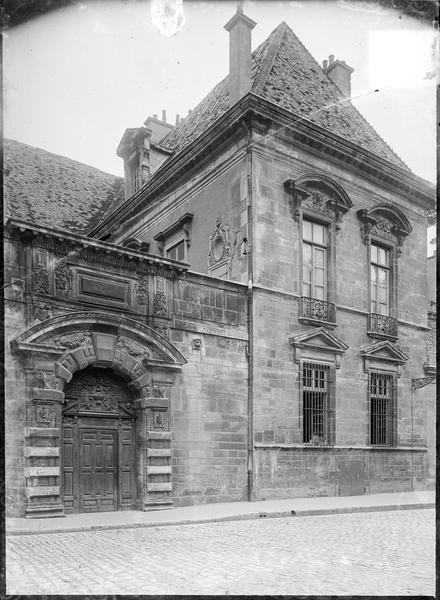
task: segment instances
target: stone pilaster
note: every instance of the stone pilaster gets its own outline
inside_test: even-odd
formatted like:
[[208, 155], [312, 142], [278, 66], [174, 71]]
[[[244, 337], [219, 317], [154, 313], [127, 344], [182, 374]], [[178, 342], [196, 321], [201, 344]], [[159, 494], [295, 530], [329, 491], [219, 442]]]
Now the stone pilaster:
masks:
[[31, 400], [28, 405], [27, 418], [27, 425], [24, 432], [26, 443], [24, 451], [25, 459], [26, 496], [27, 500], [26, 517], [45, 517], [64, 516], [64, 510], [61, 497], [61, 407], [65, 394], [60, 390], [48, 388], [31, 388]]

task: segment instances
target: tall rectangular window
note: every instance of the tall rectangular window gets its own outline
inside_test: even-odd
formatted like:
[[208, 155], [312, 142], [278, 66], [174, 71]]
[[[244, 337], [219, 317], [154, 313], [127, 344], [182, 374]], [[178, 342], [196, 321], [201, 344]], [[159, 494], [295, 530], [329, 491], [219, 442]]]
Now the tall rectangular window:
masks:
[[327, 231], [324, 225], [311, 221], [303, 220], [303, 260], [302, 295], [305, 297], [327, 301]]
[[394, 442], [395, 417], [393, 392], [394, 386], [394, 378], [392, 374], [387, 374], [375, 372], [371, 372], [369, 385], [370, 405], [370, 441], [371, 445], [386, 445], [391, 446]]
[[332, 436], [330, 422], [333, 417], [332, 405], [329, 386], [330, 374], [330, 366], [328, 365], [307, 362], [302, 365], [302, 388], [303, 410], [303, 443], [313, 442], [320, 443], [332, 443]]
[[389, 297], [390, 275], [390, 264], [389, 250], [375, 244], [371, 244], [371, 282], [370, 299], [371, 305], [370, 312], [386, 316], [389, 316]]

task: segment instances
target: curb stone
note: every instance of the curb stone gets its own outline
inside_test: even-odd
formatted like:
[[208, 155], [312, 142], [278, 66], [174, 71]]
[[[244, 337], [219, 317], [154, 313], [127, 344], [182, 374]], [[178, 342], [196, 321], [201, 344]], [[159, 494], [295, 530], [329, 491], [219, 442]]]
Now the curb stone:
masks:
[[173, 526], [216, 523], [232, 521], [253, 520], [268, 518], [277, 518], [298, 517], [332, 515], [371, 512], [380, 512], [402, 510], [408, 510], [431, 509], [436, 507], [434, 502], [426, 503], [411, 503], [399, 505], [394, 504], [387, 505], [352, 507], [309, 509], [305, 509], [277, 511], [264, 511], [215, 517], [195, 519], [185, 519], [172, 521], [145, 522], [121, 524], [91, 525], [70, 528], [62, 527], [56, 529], [32, 531], [20, 529], [6, 531], [7, 536], [33, 535], [44, 534], [110, 530], [117, 529], [126, 529]]

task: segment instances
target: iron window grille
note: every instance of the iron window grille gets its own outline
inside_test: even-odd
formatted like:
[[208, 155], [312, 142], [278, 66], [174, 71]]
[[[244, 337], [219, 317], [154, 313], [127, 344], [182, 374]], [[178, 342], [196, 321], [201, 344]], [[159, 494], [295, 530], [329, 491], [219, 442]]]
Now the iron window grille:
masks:
[[303, 363], [302, 370], [302, 394], [303, 416], [303, 442], [314, 445], [330, 445], [334, 443], [334, 387], [332, 379], [333, 370], [330, 365], [309, 362]]
[[395, 445], [396, 431], [395, 413], [396, 395], [393, 375], [375, 372], [371, 372], [369, 384], [370, 408], [370, 441], [371, 445], [380, 446], [391, 446]]

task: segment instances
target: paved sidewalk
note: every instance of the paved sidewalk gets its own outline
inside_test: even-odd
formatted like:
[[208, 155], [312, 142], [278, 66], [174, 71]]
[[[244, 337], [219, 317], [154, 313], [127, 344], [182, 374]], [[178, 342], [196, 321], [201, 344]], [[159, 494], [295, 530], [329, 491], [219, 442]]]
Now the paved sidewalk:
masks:
[[220, 503], [182, 507], [164, 510], [143, 512], [139, 511], [125, 511], [98, 513], [85, 513], [55, 518], [30, 519], [22, 518], [10, 518], [6, 520], [6, 535], [20, 535], [34, 533], [52, 533], [112, 529], [148, 527], [254, 519], [276, 517], [289, 517], [394, 510], [431, 508], [435, 507], [435, 491], [407, 492], [365, 495], [359, 496], [297, 498], [247, 502]]

